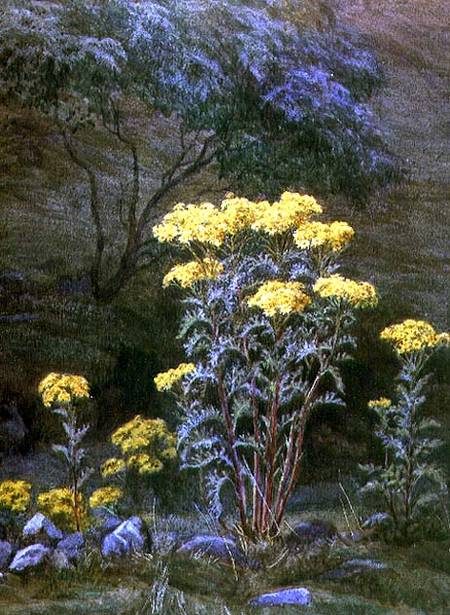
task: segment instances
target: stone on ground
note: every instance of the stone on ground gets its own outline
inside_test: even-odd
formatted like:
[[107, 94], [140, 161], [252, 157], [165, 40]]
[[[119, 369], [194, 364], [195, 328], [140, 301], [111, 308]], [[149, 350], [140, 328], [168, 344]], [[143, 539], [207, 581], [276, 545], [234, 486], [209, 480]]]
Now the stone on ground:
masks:
[[47, 556], [51, 553], [51, 549], [39, 543], [37, 544], [33, 544], [18, 551], [9, 567], [10, 572], [21, 572], [31, 568], [35, 568], [43, 564]]
[[311, 593], [308, 589], [301, 587], [289, 588], [279, 589], [269, 593], [263, 594], [254, 598], [249, 601], [249, 605], [258, 607], [291, 605], [304, 606], [309, 606], [312, 602], [312, 597]]
[[138, 517], [134, 516], [123, 522], [112, 532], [105, 537], [102, 544], [102, 555], [105, 557], [129, 555], [134, 552], [143, 552], [145, 540], [143, 533], [143, 525], [142, 520]]
[[23, 537], [26, 539], [39, 537], [44, 541], [47, 539], [51, 541], [61, 540], [63, 537], [62, 533], [46, 516], [39, 512], [34, 515], [25, 525], [23, 531]]

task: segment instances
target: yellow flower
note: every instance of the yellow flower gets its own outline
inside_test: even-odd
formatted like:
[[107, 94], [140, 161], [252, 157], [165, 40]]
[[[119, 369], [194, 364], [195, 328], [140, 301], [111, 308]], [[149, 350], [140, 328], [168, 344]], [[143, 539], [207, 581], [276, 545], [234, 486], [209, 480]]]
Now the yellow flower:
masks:
[[272, 280], [264, 283], [253, 296], [250, 297], [247, 302], [250, 307], [256, 307], [262, 310], [267, 316], [272, 317], [282, 314], [287, 315], [296, 312], [302, 312], [310, 303], [310, 298], [304, 291], [305, 288], [303, 284], [298, 282], [284, 282], [276, 280]]
[[233, 236], [242, 231], [250, 228], [252, 224], [256, 221], [262, 209], [269, 205], [267, 201], [259, 202], [252, 202], [247, 199], [233, 196], [230, 196], [223, 200], [221, 206], [221, 218], [224, 222], [227, 235]]
[[5, 508], [10, 510], [15, 513], [24, 513], [28, 508], [30, 503], [31, 493], [31, 484], [22, 480], [12, 481], [14, 480], [7, 480], [0, 483], [0, 508]]
[[338, 273], [327, 277], [319, 278], [314, 286], [314, 292], [323, 298], [336, 298], [341, 299], [347, 302], [351, 305], [358, 308], [373, 307], [377, 305], [378, 299], [375, 288], [370, 284], [366, 282], [359, 282], [342, 277]]
[[130, 467], [137, 470], [141, 474], [143, 475], [156, 473], [162, 470], [163, 464], [160, 460], [147, 454], [137, 454], [129, 457], [127, 464]]
[[294, 232], [294, 240], [297, 246], [303, 249], [315, 248], [323, 246], [335, 252], [341, 252], [350, 242], [354, 235], [354, 231], [352, 227], [345, 222], [337, 221], [327, 224], [316, 221], [306, 221]]
[[430, 323], [419, 320], [407, 319], [401, 323], [387, 327], [380, 334], [381, 339], [390, 342], [399, 354], [403, 354], [417, 352], [427, 348], [432, 348], [440, 345], [449, 343], [450, 338], [449, 334], [445, 333], [438, 334]]
[[383, 397], [380, 398], [376, 400], [372, 400], [368, 402], [368, 406], [370, 409], [383, 408], [389, 408], [392, 404], [391, 400], [387, 398]]
[[89, 398], [89, 386], [88, 382], [84, 377], [76, 375], [59, 373], [52, 372], [41, 381], [38, 387], [38, 391], [41, 396], [43, 403], [46, 407], [50, 407], [54, 404], [66, 404], [76, 399]]
[[133, 419], [116, 430], [113, 434], [111, 439], [114, 445], [120, 448], [123, 454], [134, 452], [151, 447], [160, 448], [173, 445], [174, 436], [168, 430], [165, 421], [161, 419], [146, 419], [139, 415], [133, 418]]
[[284, 232], [298, 226], [312, 216], [322, 213], [322, 208], [312, 196], [288, 192], [284, 192], [278, 201], [272, 204], [267, 201], [253, 202], [247, 199], [229, 195], [222, 202], [220, 208], [216, 207], [211, 203], [190, 204], [178, 203], [169, 213], [165, 215], [161, 223], [153, 228], [153, 234], [161, 242], [177, 242], [181, 244], [201, 243], [220, 248], [228, 236], [233, 236], [246, 229], [251, 228], [257, 231], [262, 231], [271, 235]]
[[[75, 500], [74, 493], [68, 488], [56, 488], [39, 494], [38, 499], [38, 505], [41, 511], [55, 522], [61, 529], [76, 530], [75, 507]], [[78, 493], [78, 508], [81, 518], [82, 525], [86, 525], [87, 521], [86, 511], [82, 495]]]
[[107, 487], [100, 488], [94, 491], [90, 497], [89, 502], [91, 508], [106, 507], [110, 506], [118, 502], [123, 496], [123, 491], [118, 487], [107, 486]]
[[193, 242], [203, 243], [218, 247], [223, 243], [226, 233], [226, 225], [218, 209], [212, 203], [202, 203], [198, 205], [179, 203], [174, 207], [172, 211], [165, 215], [161, 224], [154, 227], [153, 232], [154, 236], [161, 242], [169, 242], [176, 241], [182, 244], [189, 244]]
[[190, 373], [195, 370], [195, 365], [192, 363], [182, 363], [176, 368], [172, 368], [165, 372], [159, 373], [154, 379], [155, 384], [158, 391], [166, 391], [171, 389], [173, 385], [177, 383], [186, 375]]
[[256, 219], [252, 226], [254, 230], [263, 232], [272, 235], [282, 233], [294, 228], [298, 227], [312, 216], [322, 214], [322, 208], [312, 196], [297, 193], [285, 192], [281, 196], [279, 201], [272, 204], [265, 202], [259, 204]]
[[163, 287], [167, 287], [172, 282], [176, 282], [183, 288], [190, 288], [194, 283], [199, 281], [216, 279], [222, 273], [224, 269], [223, 265], [217, 260], [207, 257], [200, 261], [191, 261], [187, 263], [174, 266], [165, 276], [163, 280]]
[[114, 458], [110, 458], [103, 463], [100, 470], [101, 475], [105, 478], [115, 475], [119, 473], [125, 469], [125, 463], [123, 459]]

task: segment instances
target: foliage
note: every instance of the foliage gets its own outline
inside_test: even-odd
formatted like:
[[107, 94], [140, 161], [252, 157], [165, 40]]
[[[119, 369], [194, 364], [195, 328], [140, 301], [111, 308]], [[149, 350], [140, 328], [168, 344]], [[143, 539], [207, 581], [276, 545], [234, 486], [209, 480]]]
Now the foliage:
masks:
[[66, 467], [68, 488], [55, 489], [48, 493], [40, 496], [42, 506], [48, 507], [50, 512], [54, 508], [54, 514], [68, 517], [72, 516], [71, 522], [78, 532], [81, 527], [83, 519], [82, 487], [93, 471], [86, 464], [86, 453], [81, 444], [89, 429], [89, 425], [79, 425], [79, 418], [76, 405], [78, 401], [89, 398], [89, 385], [85, 377], [69, 374], [51, 373], [40, 382], [38, 389], [44, 405], [52, 410], [60, 421], [64, 431], [65, 439], [65, 444], [53, 445], [52, 450], [61, 457]]
[[98, 508], [100, 507], [113, 508], [117, 503], [123, 496], [123, 491], [118, 487], [114, 487], [108, 486], [97, 489], [93, 492], [89, 500], [89, 504], [91, 508]]
[[19, 480], [15, 481], [11, 480], [7, 480], [0, 483], [0, 508], [9, 510], [15, 513], [22, 513], [26, 512], [30, 504], [31, 494], [31, 484], [23, 480]]
[[117, 429], [111, 436], [112, 443], [119, 449], [122, 456], [107, 459], [102, 465], [100, 471], [104, 478], [118, 477], [117, 479], [125, 479], [125, 485], [135, 501], [139, 500], [139, 488], [148, 486], [151, 478], [160, 473], [168, 463], [174, 460], [177, 456], [176, 445], [176, 436], [169, 431], [164, 420], [160, 419], [147, 419], [138, 414], [131, 420]]
[[[177, 369], [166, 374], [177, 374], [177, 378], [157, 379], [161, 390], [171, 389], [177, 401], [181, 422], [178, 432], [178, 443], [183, 467], [200, 469], [204, 472], [211, 509], [217, 518], [223, 518], [222, 493], [231, 484], [238, 510], [240, 529], [247, 535], [266, 536], [278, 533], [288, 501], [295, 487], [302, 468], [305, 428], [312, 413], [320, 406], [344, 405], [343, 386], [338, 367], [356, 343], [349, 331], [355, 319], [355, 309], [377, 305], [377, 297], [373, 286], [336, 276], [341, 253], [353, 236], [346, 223], [331, 224], [336, 242], [322, 242], [323, 226], [312, 226], [311, 218], [323, 211], [313, 197], [285, 191], [277, 202], [255, 202], [229, 195], [218, 208], [210, 204], [177, 205], [153, 231], [160, 241], [174, 244], [200, 264], [207, 257], [220, 263], [214, 276], [205, 277], [201, 271], [186, 284], [173, 276], [184, 295], [185, 314], [180, 333], [189, 362], [189, 369]], [[297, 239], [304, 227], [317, 229], [317, 238], [311, 234], [306, 244], [304, 235], [299, 246]]]
[[38, 495], [38, 505], [40, 510], [57, 524], [61, 528], [67, 531], [78, 531], [85, 528], [88, 522], [88, 515], [83, 496], [80, 491], [75, 491], [66, 487], [52, 489], [46, 492], [43, 492]]
[[[346, 193], [356, 200], [364, 200], [372, 189], [395, 177], [394, 163], [385, 152], [381, 137], [366, 102], [381, 79], [374, 56], [356, 42], [351, 32], [342, 28], [319, 32], [289, 21], [283, 2], [216, 0], [210, 2], [113, 0], [109, 2], [72, 0], [68, 3], [39, 5], [29, 0], [17, 0], [8, 4], [0, 19], [0, 53], [2, 92], [47, 115], [60, 134], [70, 162], [84, 173], [90, 190], [89, 205], [96, 243], [91, 265], [92, 292], [97, 299], [110, 301], [140, 268], [156, 256], [154, 243], [148, 243], [147, 230], [153, 211], [166, 199], [173, 188], [186, 182], [214, 162], [221, 178], [252, 193], [278, 194], [284, 185], [299, 183], [307, 188]], [[113, 199], [102, 185], [101, 176], [82, 141], [85, 127], [102, 130], [129, 155], [130, 172]], [[149, 187], [147, 179], [148, 160], [154, 158], [151, 139], [141, 138], [130, 115], [130, 101], [138, 100], [150, 134], [158, 130], [163, 117], [171, 118], [170, 155], [160, 156], [158, 147], [157, 189]], [[112, 234], [105, 220], [114, 218]]]
[[21, 521], [24, 514], [29, 510], [31, 501], [31, 492], [32, 486], [29, 482], [22, 480], [6, 480], [0, 483], [0, 521], [1, 527], [15, 539], [15, 535], [21, 527]]
[[369, 402], [369, 407], [376, 412], [378, 419], [377, 435], [383, 445], [385, 453], [384, 463], [378, 466], [371, 464], [361, 467], [367, 475], [367, 480], [361, 492], [377, 494], [381, 501], [382, 509], [371, 516], [365, 524], [383, 528], [388, 537], [405, 541], [417, 536], [419, 530], [423, 535], [430, 520], [430, 510], [436, 509], [447, 489], [444, 472], [433, 462], [433, 452], [443, 443], [429, 434], [440, 426], [438, 422], [423, 415], [422, 407], [426, 400], [425, 387], [431, 375], [424, 375], [424, 368], [436, 347], [449, 342], [448, 334], [438, 334], [429, 323], [408, 319], [401, 323], [385, 328], [380, 337], [392, 344], [402, 365], [397, 379], [396, 398], [394, 402], [385, 397]]

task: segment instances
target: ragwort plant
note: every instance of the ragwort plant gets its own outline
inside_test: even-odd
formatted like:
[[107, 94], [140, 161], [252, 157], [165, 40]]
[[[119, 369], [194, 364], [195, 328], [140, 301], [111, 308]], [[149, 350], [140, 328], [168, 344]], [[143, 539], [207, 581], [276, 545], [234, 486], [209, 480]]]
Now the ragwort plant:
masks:
[[81, 444], [89, 429], [89, 425], [80, 425], [80, 421], [77, 404], [81, 401], [89, 398], [89, 384], [85, 378], [77, 375], [56, 373], [52, 372], [40, 382], [38, 390], [44, 406], [50, 409], [60, 420], [65, 436], [65, 443], [53, 445], [51, 449], [63, 459], [67, 473], [67, 486], [49, 491], [38, 496], [39, 506], [50, 516], [62, 522], [69, 527], [78, 531], [81, 529], [86, 517], [86, 511], [82, 491], [82, 487], [93, 471], [86, 464], [86, 453]]
[[280, 530], [287, 504], [300, 476], [304, 452], [305, 429], [310, 416], [320, 406], [332, 404], [344, 405], [339, 364], [348, 358], [356, 343], [350, 332], [357, 309], [373, 307], [378, 302], [375, 288], [368, 283], [346, 279], [338, 273], [340, 256], [354, 236], [354, 230], [345, 222], [324, 223], [315, 219], [323, 210], [313, 197], [285, 191], [278, 202], [255, 202], [228, 195], [218, 208], [210, 203], [176, 205], [153, 230], [158, 241], [173, 243], [189, 261], [175, 266], [165, 276], [163, 285], [178, 284], [184, 295], [185, 313], [180, 333], [189, 362], [157, 376], [155, 382], [159, 391], [170, 391], [175, 395], [181, 422], [178, 432], [178, 446], [183, 467], [203, 469], [211, 510], [223, 522], [222, 489], [231, 484], [239, 514], [238, 531], [250, 537], [275, 536]]
[[8, 536], [13, 537], [17, 534], [25, 513], [29, 510], [31, 502], [31, 494], [32, 486], [29, 482], [22, 480], [5, 480], [0, 483], [0, 522], [1, 526], [6, 532]]
[[[101, 473], [103, 477], [109, 479], [114, 478], [124, 483], [135, 502], [142, 501], [140, 494], [141, 487], [147, 489], [153, 476], [161, 472], [166, 464], [175, 460], [177, 456], [176, 443], [176, 435], [170, 432], [164, 420], [146, 418], [138, 415], [117, 429], [111, 436], [112, 443], [120, 452], [120, 456], [107, 459], [101, 466]], [[105, 488], [98, 498], [91, 498], [91, 506], [93, 501], [110, 498], [114, 487]]]
[[362, 489], [363, 494], [373, 494], [381, 500], [381, 509], [367, 518], [366, 525], [381, 528], [385, 537], [404, 541], [425, 532], [430, 523], [430, 513], [439, 503], [447, 491], [445, 473], [433, 460], [433, 453], [443, 442], [431, 434], [440, 426], [438, 422], [423, 415], [422, 406], [426, 400], [425, 389], [431, 375], [424, 373], [426, 364], [437, 348], [450, 342], [450, 335], [446, 333], [438, 334], [428, 322], [408, 319], [401, 323], [389, 326], [381, 332], [381, 338], [392, 345], [400, 362], [400, 371], [398, 376], [394, 402], [385, 397], [369, 402], [369, 407], [376, 412], [379, 422], [376, 434], [383, 444], [385, 454], [384, 463], [379, 465], [369, 464], [361, 467], [368, 479]]

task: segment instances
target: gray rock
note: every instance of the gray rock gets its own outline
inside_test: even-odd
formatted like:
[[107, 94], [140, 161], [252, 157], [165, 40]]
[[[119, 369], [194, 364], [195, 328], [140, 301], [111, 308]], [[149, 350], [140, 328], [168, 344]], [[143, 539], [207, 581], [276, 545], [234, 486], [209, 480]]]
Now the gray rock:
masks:
[[73, 567], [70, 562], [68, 557], [64, 551], [57, 549], [50, 555], [50, 562], [53, 567], [58, 570], [65, 570], [69, 569]]
[[51, 541], [57, 541], [63, 539], [63, 534], [46, 516], [41, 513], [36, 513], [26, 524], [23, 530], [23, 537], [26, 539], [35, 538], [38, 536], [44, 539], [47, 538]]
[[5, 541], [0, 541], [0, 568], [2, 569], [7, 568], [11, 558], [13, 551], [13, 547], [9, 542]]
[[76, 560], [80, 558], [85, 544], [84, 535], [80, 532], [76, 532], [66, 536], [66, 537], [57, 543], [56, 548], [59, 551], [64, 553], [69, 560]]
[[204, 555], [208, 555], [228, 562], [232, 562], [245, 568], [248, 564], [247, 558], [237, 546], [235, 542], [232, 538], [225, 538], [220, 536], [206, 535], [199, 535], [184, 543], [176, 552], [181, 554]]
[[18, 551], [9, 567], [10, 572], [21, 572], [30, 568], [35, 568], [42, 564], [51, 552], [51, 549], [41, 544], [34, 544]]
[[364, 574], [368, 572], [375, 571], [384, 570], [388, 568], [386, 564], [380, 561], [371, 559], [353, 559], [345, 562], [339, 567], [323, 574], [318, 578], [325, 580], [337, 580], [347, 578]]
[[143, 533], [143, 524], [139, 517], [134, 516], [123, 522], [112, 532], [105, 537], [102, 544], [102, 555], [105, 557], [129, 555], [134, 552], [139, 552], [143, 551], [145, 540]]
[[123, 522], [123, 520], [106, 510], [101, 508], [97, 508], [92, 511], [92, 513], [96, 520], [97, 530], [104, 535], [113, 531]]
[[308, 589], [301, 587], [295, 588], [288, 588], [276, 590], [272, 592], [263, 594], [248, 601], [250, 606], [259, 606], [263, 607], [268, 606], [277, 606], [290, 605], [307, 606], [312, 603], [312, 597], [311, 593]]
[[294, 527], [292, 533], [288, 536], [288, 541], [291, 546], [300, 546], [309, 545], [315, 543], [324, 543], [332, 540], [336, 538], [338, 534], [336, 527], [331, 523], [319, 520], [301, 522]]

